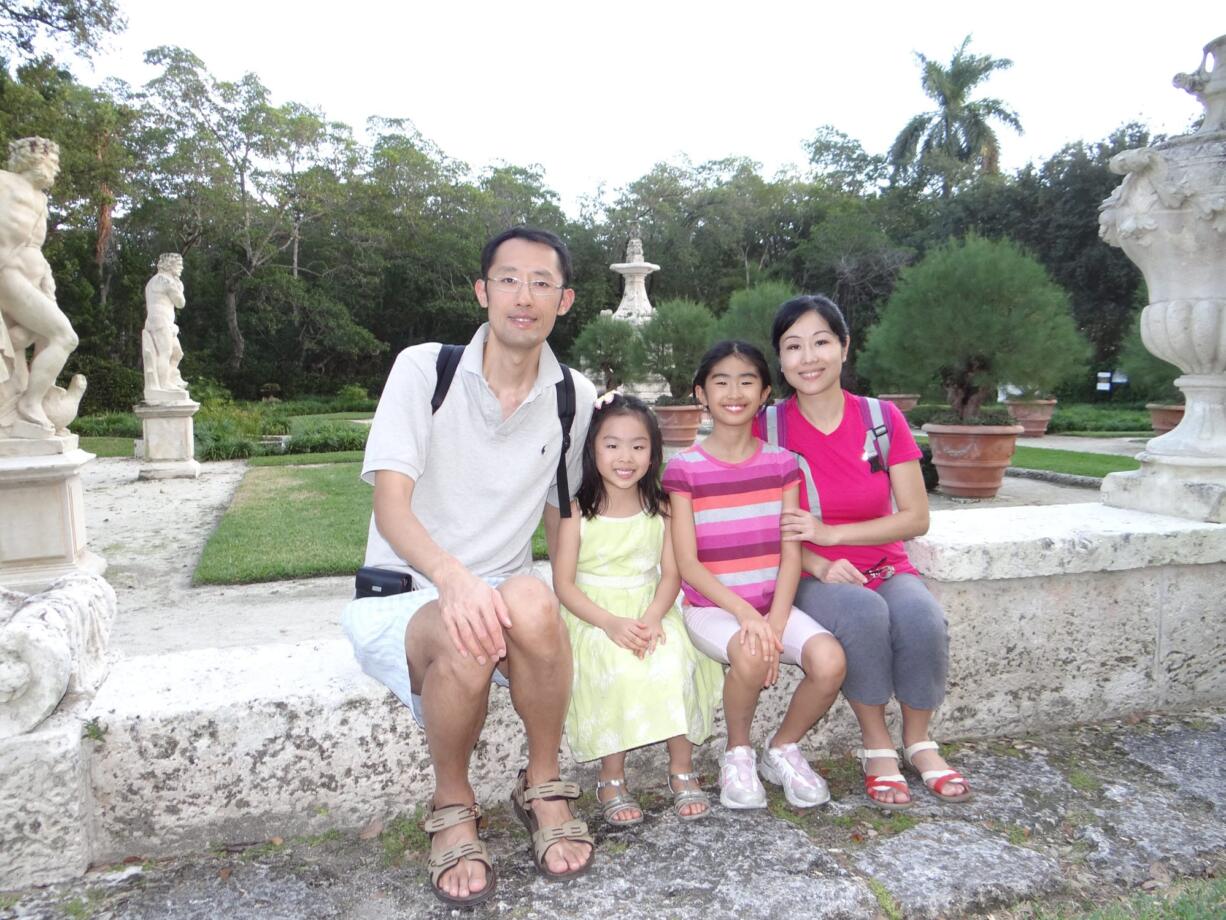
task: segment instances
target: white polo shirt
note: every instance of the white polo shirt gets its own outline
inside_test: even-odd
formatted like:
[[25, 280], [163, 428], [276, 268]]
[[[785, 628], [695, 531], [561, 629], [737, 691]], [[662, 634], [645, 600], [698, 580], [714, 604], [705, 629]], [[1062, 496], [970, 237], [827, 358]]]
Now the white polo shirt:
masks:
[[[531, 539], [546, 502], [557, 505], [556, 474], [563, 436], [557, 414], [555, 384], [562, 379], [560, 366], [547, 343], [542, 347], [537, 378], [528, 396], [509, 418], [503, 419], [501, 405], [482, 375], [483, 352], [490, 327], [484, 323], [466, 347], [441, 409], [432, 416], [430, 404], [437, 378], [438, 342], [411, 346], [400, 353], [389, 376], [377, 408], [366, 448], [361, 478], [372, 484], [376, 470], [395, 470], [415, 480], [411, 509], [435, 541], [478, 577], [504, 577], [528, 571], [531, 564]], [[593, 410], [595, 387], [573, 368], [576, 408], [567, 460], [568, 485], [573, 497], [582, 477], [582, 449]], [[400, 558], [379, 532], [371, 514], [365, 564], [410, 572], [419, 588], [431, 582]]]

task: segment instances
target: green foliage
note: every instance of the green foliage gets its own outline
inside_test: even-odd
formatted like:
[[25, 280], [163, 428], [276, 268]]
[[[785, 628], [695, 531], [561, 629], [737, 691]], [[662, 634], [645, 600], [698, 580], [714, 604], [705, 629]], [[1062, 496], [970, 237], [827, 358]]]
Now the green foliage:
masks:
[[79, 407], [80, 414], [89, 415], [110, 412], [126, 412], [143, 400], [143, 378], [141, 373], [114, 361], [105, 358], [73, 354], [66, 366], [65, 375], [81, 373], [86, 376], [87, 388]]
[[142, 425], [140, 420], [131, 412], [112, 412], [96, 415], [79, 417], [72, 422], [70, 429], [77, 435], [95, 437], [124, 437], [129, 439], [142, 437]]
[[1150, 419], [1147, 411], [1108, 404], [1093, 405], [1089, 404], [1066, 404], [1062, 402], [1057, 407], [1048, 426], [1048, 432], [1053, 434], [1069, 432], [1150, 432]]
[[766, 355], [772, 367], [777, 366], [770, 337], [773, 318], [780, 305], [796, 296], [796, 291], [790, 284], [779, 282], [762, 282], [750, 288], [738, 291], [731, 296], [728, 309], [718, 321], [715, 336], [720, 339], [740, 339], [755, 345]]
[[328, 423], [309, 428], [292, 436], [286, 447], [286, 453], [294, 454], [360, 450], [364, 449], [370, 426], [347, 423]]
[[923, 92], [939, 106], [936, 110], [915, 116], [896, 137], [889, 154], [896, 178], [908, 176], [920, 186], [936, 180], [943, 198], [948, 198], [954, 185], [977, 169], [992, 173], [998, 170], [999, 142], [991, 122], [1002, 122], [1020, 133], [1021, 126], [1016, 114], [999, 100], [994, 98], [970, 99], [972, 92], [995, 72], [1012, 67], [1012, 60], [968, 53], [970, 37], [968, 34], [945, 67], [917, 52], [917, 58], [921, 66]]
[[1012, 426], [1016, 425], [1006, 408], [997, 405], [981, 406], [974, 415], [961, 415], [947, 407], [940, 411], [931, 413], [924, 424], [972, 426]]
[[1174, 384], [1174, 379], [1183, 373], [1179, 368], [1155, 356], [1146, 349], [1141, 339], [1139, 321], [1134, 321], [1131, 330], [1125, 338], [1121, 352], [1119, 366], [1129, 377], [1128, 391], [1131, 398], [1141, 401], [1160, 403], [1183, 403], [1184, 395]]
[[205, 408], [228, 405], [233, 402], [233, 394], [225, 385], [214, 379], [207, 377], [201, 377], [189, 382], [191, 397]]
[[358, 384], [350, 384], [341, 386], [332, 403], [338, 411], [370, 411], [374, 409], [376, 401], [371, 398], [366, 388]]
[[951, 242], [930, 252], [920, 263], [903, 271], [878, 326], [872, 331], [862, 357], [861, 367], [879, 389], [899, 386], [924, 392], [936, 382], [945, 390], [952, 409], [963, 419], [973, 417], [998, 386], [1010, 382], [1046, 392], [1083, 365], [1087, 349], [1069, 314], [1067, 295], [1047, 277], [1041, 265], [1007, 241], [991, 241], [972, 235], [960, 242]]
[[707, 307], [699, 303], [683, 299], [673, 299], [657, 304], [653, 316], [641, 331], [646, 366], [665, 378], [672, 398], [682, 399], [691, 396], [693, 375], [702, 356], [713, 342], [716, 329], [716, 320]]
[[601, 315], [587, 323], [571, 347], [571, 358], [596, 384], [600, 392], [611, 390], [623, 384], [636, 382], [641, 378], [643, 370], [643, 348], [637, 330], [628, 323]]
[[126, 21], [114, 0], [22, 0], [22, 2], [7, 2], [0, 6], [0, 49], [12, 49], [24, 55], [34, 55], [36, 40], [46, 37], [70, 45], [77, 53], [87, 56], [98, 51], [101, 43], [108, 35], [117, 34], [126, 29]]

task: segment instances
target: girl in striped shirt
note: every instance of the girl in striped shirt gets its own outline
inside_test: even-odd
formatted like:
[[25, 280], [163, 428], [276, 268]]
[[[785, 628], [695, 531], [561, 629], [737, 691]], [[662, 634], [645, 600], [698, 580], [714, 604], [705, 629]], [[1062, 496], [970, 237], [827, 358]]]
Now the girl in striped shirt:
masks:
[[[671, 459], [662, 481], [671, 501], [670, 533], [683, 588], [683, 621], [696, 648], [729, 667], [723, 691], [728, 740], [720, 777], [721, 803], [730, 808], [765, 808], [767, 796], [756, 774], [783, 788], [787, 801], [798, 808], [818, 805], [830, 800], [825, 781], [813, 771], [797, 744], [831, 706], [842, 684], [845, 667], [843, 649], [829, 632], [792, 605], [802, 568], [799, 543], [781, 541], [781, 512], [797, 508], [800, 473], [793, 454], [753, 437], [752, 421], [770, 394], [768, 363], [760, 350], [744, 341], [723, 341], [713, 346], [703, 358], [694, 377], [693, 393], [710, 412], [714, 429], [706, 439]], [[781, 724], [768, 741], [759, 764], [750, 743], [750, 729], [761, 690], [776, 681], [780, 662], [799, 666], [804, 672]]]

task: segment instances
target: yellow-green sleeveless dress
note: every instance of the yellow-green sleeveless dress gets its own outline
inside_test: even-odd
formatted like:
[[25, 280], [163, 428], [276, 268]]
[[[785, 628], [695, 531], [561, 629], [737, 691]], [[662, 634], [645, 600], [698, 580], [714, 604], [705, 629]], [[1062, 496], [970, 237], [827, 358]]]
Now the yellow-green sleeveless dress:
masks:
[[[684, 734], [696, 745], [710, 738], [715, 707], [722, 694], [723, 668], [695, 649], [689, 639], [676, 604], [661, 621], [666, 638], [645, 660], [614, 644], [602, 630], [590, 625], [563, 608], [563, 617], [570, 635], [574, 661], [572, 696], [565, 726], [573, 757], [580, 763]], [[651, 603], [658, 582], [666, 519], [641, 512], [631, 517], [581, 519], [576, 584], [596, 604], [618, 616], [637, 619]]]

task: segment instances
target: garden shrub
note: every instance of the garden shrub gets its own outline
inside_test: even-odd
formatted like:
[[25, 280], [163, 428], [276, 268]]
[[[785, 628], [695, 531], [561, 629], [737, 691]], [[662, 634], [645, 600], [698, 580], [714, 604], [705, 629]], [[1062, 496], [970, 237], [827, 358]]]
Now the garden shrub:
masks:
[[352, 383], [342, 386], [330, 401], [331, 407], [328, 411], [344, 411], [348, 412], [369, 411], [374, 409], [376, 401], [371, 398], [365, 387]]
[[360, 450], [364, 450], [370, 426], [341, 422], [323, 424], [313, 427], [291, 437], [286, 447], [286, 452], [294, 454]]
[[692, 394], [692, 378], [701, 358], [716, 338], [716, 319], [704, 304], [684, 299], [665, 300], [656, 306], [654, 314], [641, 331], [645, 367], [664, 377], [674, 400], [689, 399]]
[[92, 415], [110, 412], [125, 412], [143, 400], [143, 373], [117, 362], [97, 356], [73, 354], [70, 359], [59, 381], [65, 385], [70, 375], [79, 373], [86, 376], [87, 388], [79, 408], [79, 415]]
[[79, 417], [72, 422], [70, 428], [73, 433], [87, 437], [122, 437], [139, 438], [143, 435], [141, 422], [133, 413], [121, 412], [109, 412], [103, 414]]
[[571, 361], [590, 377], [600, 392], [606, 392], [623, 384], [638, 382], [644, 371], [642, 345], [637, 329], [628, 323], [605, 316], [597, 316], [584, 326], [572, 345], [570, 352]]

